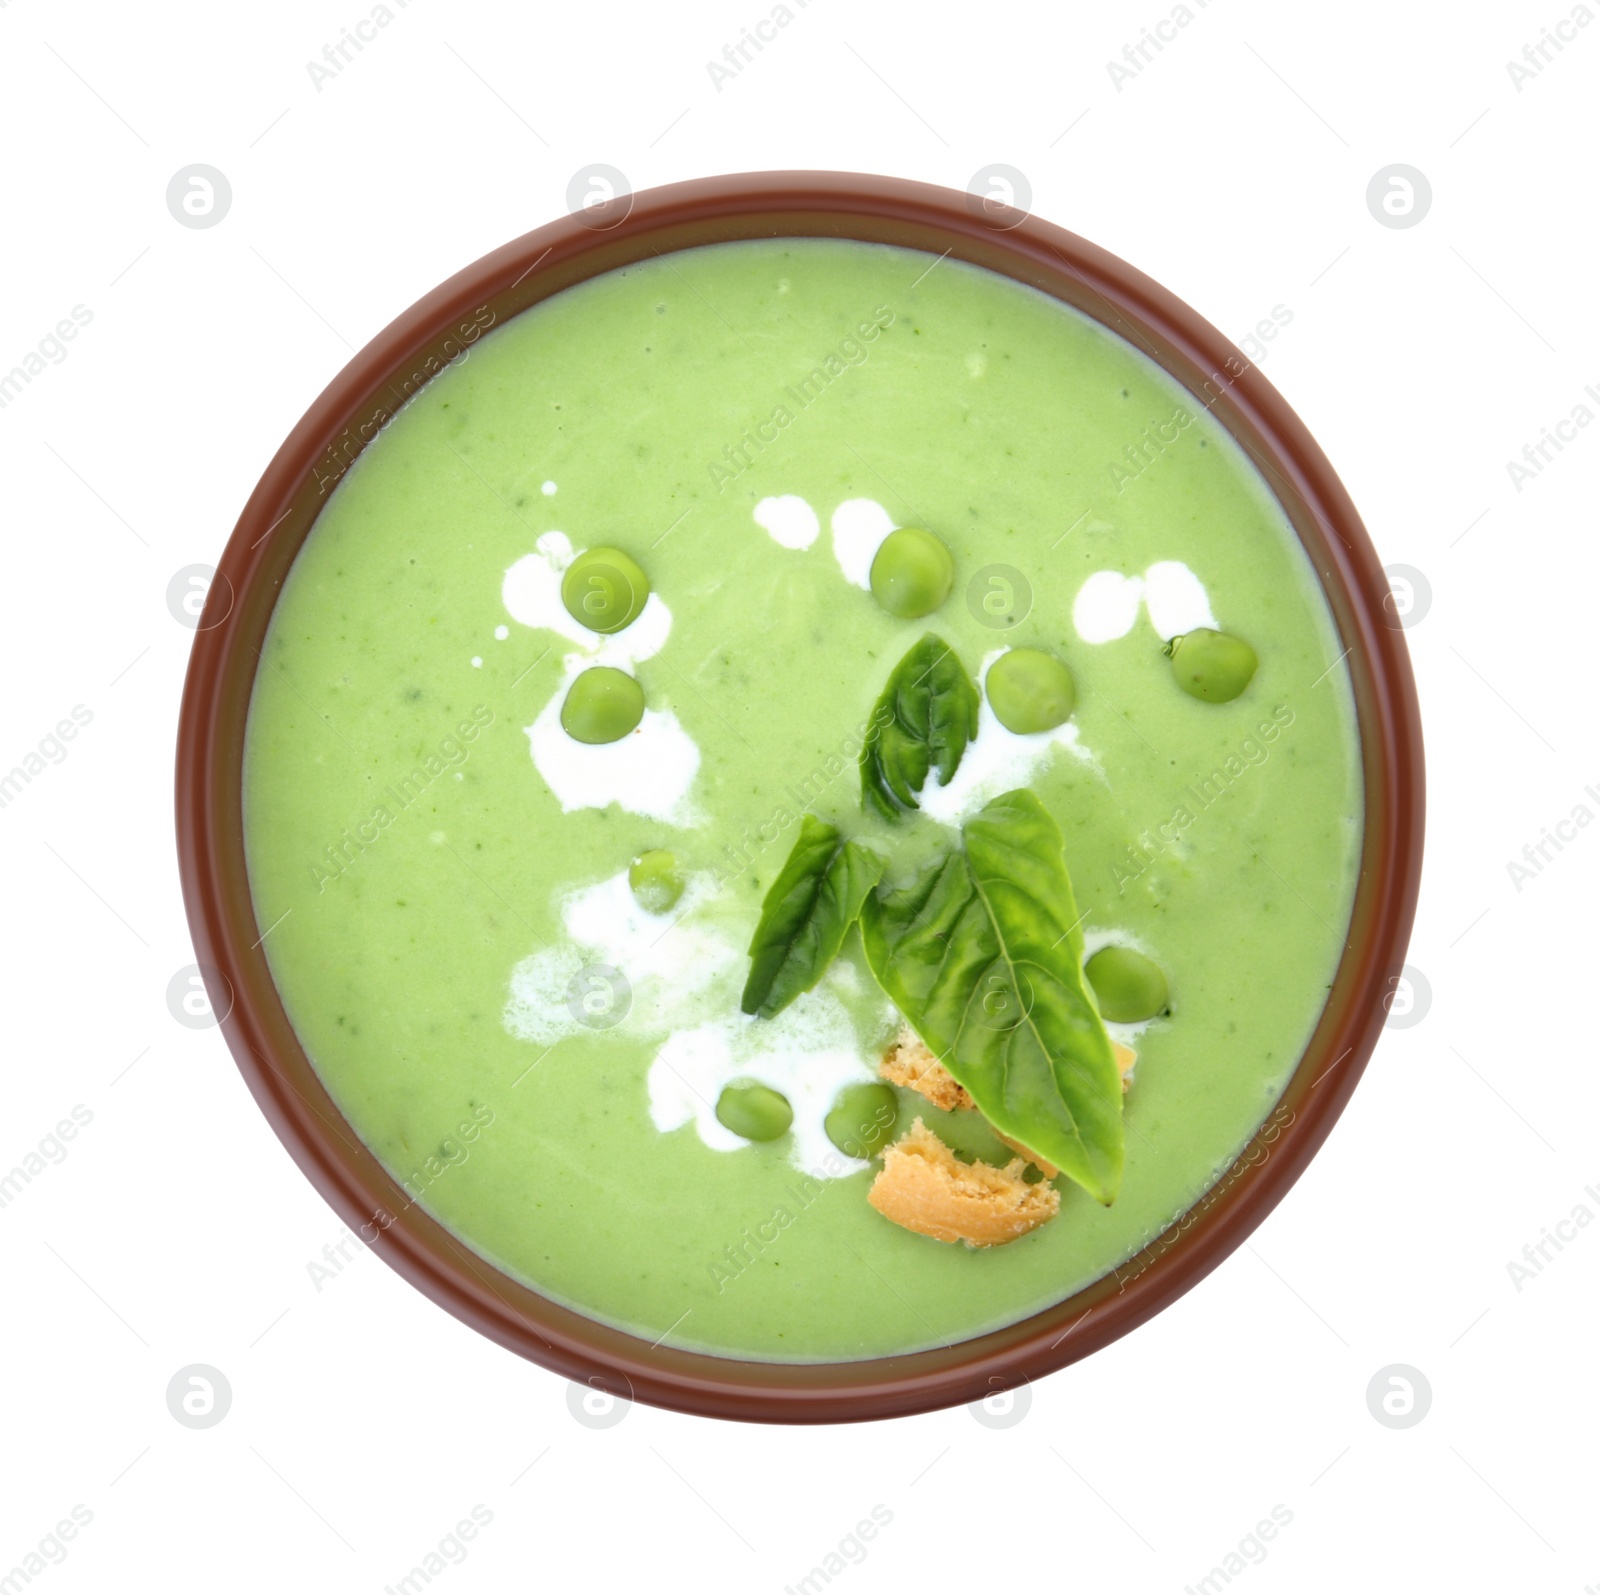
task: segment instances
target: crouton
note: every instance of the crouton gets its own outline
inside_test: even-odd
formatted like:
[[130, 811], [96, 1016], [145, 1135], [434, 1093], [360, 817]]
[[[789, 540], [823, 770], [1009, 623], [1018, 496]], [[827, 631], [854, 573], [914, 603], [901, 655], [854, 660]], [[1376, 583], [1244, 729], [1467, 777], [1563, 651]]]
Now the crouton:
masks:
[[1060, 1193], [1046, 1181], [1029, 1185], [1024, 1178], [1025, 1163], [1019, 1156], [1001, 1169], [981, 1162], [964, 1164], [918, 1117], [907, 1134], [883, 1152], [884, 1166], [868, 1192], [869, 1203], [886, 1218], [906, 1229], [951, 1244], [959, 1240], [976, 1250], [1010, 1242], [1055, 1217], [1060, 1207]]
[[974, 1103], [969, 1093], [960, 1085], [909, 1027], [904, 1027], [881, 1059], [879, 1072], [887, 1081], [918, 1092], [936, 1107], [948, 1111], [973, 1108]]

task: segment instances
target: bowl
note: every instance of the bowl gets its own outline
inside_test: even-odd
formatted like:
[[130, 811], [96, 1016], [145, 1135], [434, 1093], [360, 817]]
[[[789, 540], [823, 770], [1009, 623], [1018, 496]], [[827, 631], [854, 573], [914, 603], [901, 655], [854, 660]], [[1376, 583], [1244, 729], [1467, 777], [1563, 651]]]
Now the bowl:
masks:
[[[1398, 988], [1418, 891], [1423, 837], [1423, 752], [1415, 687], [1388, 580], [1349, 497], [1305, 426], [1247, 358], [1202, 317], [1153, 281], [1093, 244], [1026, 213], [970, 195], [897, 179], [837, 173], [773, 173], [715, 177], [613, 198], [529, 233], [469, 266], [398, 316], [340, 371], [283, 443], [245, 506], [211, 583], [187, 674], [177, 739], [176, 810], [180, 872], [196, 954], [225, 1039], [257, 1103], [296, 1162], [350, 1228], [399, 1273], [465, 1323], [518, 1354], [612, 1396], [720, 1418], [776, 1422], [843, 1422], [914, 1413], [1013, 1391], [1112, 1342], [1175, 1301], [1238, 1247], [1286, 1193], [1328, 1134], [1363, 1072]], [[252, 904], [243, 842], [242, 769], [247, 715], [264, 637], [286, 574], [332, 490], [364, 448], [422, 386], [487, 330], [567, 287], [645, 257], [712, 243], [779, 236], [847, 238], [954, 256], [1051, 294], [1133, 342], [1209, 409], [1246, 452], [1274, 491], [1315, 567], [1347, 657], [1363, 764], [1365, 825], [1349, 935], [1317, 1027], [1280, 1100], [1238, 1157], [1192, 1207], [1125, 1264], [1046, 1311], [949, 1347], [855, 1362], [795, 1365], [738, 1360], [648, 1343], [547, 1299], [478, 1256], [405, 1194], [336, 1108], [297, 1039], [272, 978]]]

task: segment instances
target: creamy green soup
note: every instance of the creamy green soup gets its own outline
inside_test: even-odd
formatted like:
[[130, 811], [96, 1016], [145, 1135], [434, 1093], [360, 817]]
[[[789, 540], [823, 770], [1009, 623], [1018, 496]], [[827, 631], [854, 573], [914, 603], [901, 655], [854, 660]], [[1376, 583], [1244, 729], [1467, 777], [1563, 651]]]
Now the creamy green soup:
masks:
[[[245, 827], [252, 891], [272, 970], [306, 1053], [354, 1129], [422, 1205], [472, 1248], [543, 1294], [645, 1338], [742, 1358], [839, 1361], [947, 1344], [1027, 1316], [1119, 1267], [1215, 1182], [1271, 1112], [1318, 1018], [1346, 936], [1362, 829], [1359, 752], [1342, 652], [1312, 567], [1265, 483], [1206, 409], [1131, 345], [1045, 295], [950, 259], [852, 242], [772, 240], [678, 252], [574, 287], [480, 338], [387, 426], [334, 490], [283, 586], [256, 680], [246, 747]], [[988, 710], [948, 789], [930, 779], [915, 823], [872, 831], [902, 873], [998, 792], [1031, 788], [1060, 825], [1089, 953], [1112, 941], [1144, 950], [1168, 975], [1171, 1011], [1147, 1024], [1109, 1027], [1139, 1053], [1125, 1107], [1126, 1171], [1109, 1208], [1063, 1178], [1059, 1216], [1012, 1244], [976, 1251], [898, 1229], [866, 1203], [874, 1167], [836, 1152], [822, 1121], [843, 1086], [868, 1079], [899, 1022], [866, 968], [857, 931], [818, 986], [771, 1021], [738, 1012], [751, 932], [806, 813], [865, 835], [856, 756], [889, 671], [929, 631], [946, 640], [976, 680], [1009, 647], [1052, 651], [1076, 680], [1076, 712], [1057, 730], [1014, 736]], [[867, 589], [873, 553], [891, 527], [931, 530], [955, 556], [955, 590], [928, 618], [896, 620]], [[560, 575], [575, 552], [619, 547], [648, 574], [651, 602], [626, 630], [598, 637], [561, 606]], [[1162, 642], [1202, 625], [1247, 638], [1260, 665], [1241, 697], [1209, 704], [1178, 690]], [[631, 673], [647, 704], [637, 732], [606, 746], [576, 744], [559, 722], [569, 683], [596, 662]], [[751, 1144], [716, 1121], [718, 1090], [732, 1079], [769, 1082], [793, 1104], [790, 1133]], [[629, 861], [652, 848], [672, 851], [688, 884], [670, 913], [650, 914], [627, 887]], [[944, 1114], [901, 1092], [901, 1128], [919, 1114], [965, 1156], [1007, 1158], [974, 1115]]]

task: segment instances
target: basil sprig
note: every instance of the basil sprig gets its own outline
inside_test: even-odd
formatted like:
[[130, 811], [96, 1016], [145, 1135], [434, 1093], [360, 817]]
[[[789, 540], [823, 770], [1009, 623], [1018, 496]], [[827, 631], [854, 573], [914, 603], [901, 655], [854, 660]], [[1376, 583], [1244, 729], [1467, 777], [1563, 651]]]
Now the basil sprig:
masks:
[[978, 725], [979, 691], [960, 660], [942, 639], [930, 632], [912, 647], [892, 672], [872, 717], [859, 760], [863, 807], [893, 821], [919, 805], [918, 796], [932, 768], [937, 770], [941, 786], [949, 784]]
[[[1108, 1206], [1120, 1187], [1125, 1151], [1121, 1080], [1109, 1036], [1084, 973], [1081, 921], [1065, 862], [1061, 829], [1037, 797], [1025, 789], [1003, 794], [962, 825], [960, 844], [937, 858], [906, 886], [883, 885], [884, 856], [808, 814], [789, 858], [767, 895], [750, 949], [751, 967], [741, 1006], [745, 1013], [769, 1018], [817, 983], [859, 917], [867, 963], [882, 990], [995, 1129], [1052, 1164]], [[918, 796], [932, 771], [947, 786], [978, 728], [978, 688], [948, 644], [930, 632], [895, 666], [871, 721], [860, 759], [863, 808], [893, 822], [919, 807]]]
[[741, 1004], [744, 1013], [770, 1019], [805, 991], [814, 987], [840, 949], [867, 896], [879, 882], [887, 864], [882, 854], [856, 840], [842, 843], [839, 829], [806, 813], [792, 852], [767, 894], [749, 950], [751, 965]]
[[962, 846], [934, 862], [906, 888], [881, 888], [862, 908], [863, 943], [873, 975], [907, 1020], [995, 1128], [1057, 1166], [1104, 1204], [1115, 1199], [1125, 1158], [1121, 1082], [1108, 1035], [1083, 975], [1083, 939], [1059, 827], [1035, 795], [1020, 789], [998, 797], [962, 826]]

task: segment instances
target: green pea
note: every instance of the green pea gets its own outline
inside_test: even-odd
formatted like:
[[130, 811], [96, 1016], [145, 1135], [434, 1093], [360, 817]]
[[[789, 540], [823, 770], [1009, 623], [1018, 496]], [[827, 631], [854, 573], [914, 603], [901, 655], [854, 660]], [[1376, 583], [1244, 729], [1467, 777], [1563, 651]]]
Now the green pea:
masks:
[[1193, 697], [1212, 703], [1228, 702], [1238, 697], [1248, 686], [1257, 668], [1257, 655], [1250, 645], [1237, 637], [1207, 628], [1199, 628], [1171, 640], [1164, 650], [1171, 659], [1175, 678], [1181, 689]]
[[781, 1094], [763, 1084], [729, 1084], [720, 1094], [716, 1109], [717, 1119], [732, 1132], [750, 1141], [763, 1142], [775, 1140], [787, 1132], [794, 1116], [790, 1104]]
[[832, 1143], [848, 1156], [866, 1160], [875, 1155], [892, 1139], [898, 1115], [899, 1099], [893, 1088], [880, 1082], [848, 1085], [839, 1095], [824, 1122], [825, 1132]]
[[621, 631], [638, 618], [650, 593], [649, 581], [642, 569], [630, 556], [612, 547], [587, 549], [573, 560], [562, 577], [561, 594], [564, 606], [574, 619], [595, 632], [609, 634]]
[[1076, 697], [1074, 680], [1068, 668], [1056, 656], [1037, 649], [1021, 648], [1008, 650], [990, 666], [985, 678], [985, 690], [997, 720], [1007, 729], [1020, 735], [1048, 731], [1064, 723], [1072, 714]]
[[1108, 945], [1095, 953], [1087, 962], [1086, 973], [1097, 997], [1103, 1018], [1114, 1023], [1137, 1023], [1154, 1017], [1167, 1009], [1169, 1002], [1168, 982], [1161, 968], [1144, 954], [1124, 946]]
[[560, 711], [562, 728], [575, 740], [589, 745], [616, 742], [639, 726], [644, 710], [644, 694], [638, 682], [621, 670], [605, 666], [595, 666], [584, 671], [574, 680]]
[[663, 849], [653, 849], [643, 853], [633, 860], [628, 873], [629, 886], [636, 900], [647, 912], [658, 915], [666, 914], [677, 904], [685, 888], [685, 878], [674, 853]]
[[878, 549], [870, 570], [870, 588], [882, 607], [901, 619], [916, 619], [930, 614], [943, 604], [954, 586], [955, 564], [949, 548], [937, 537], [921, 528], [905, 527], [891, 532]]

